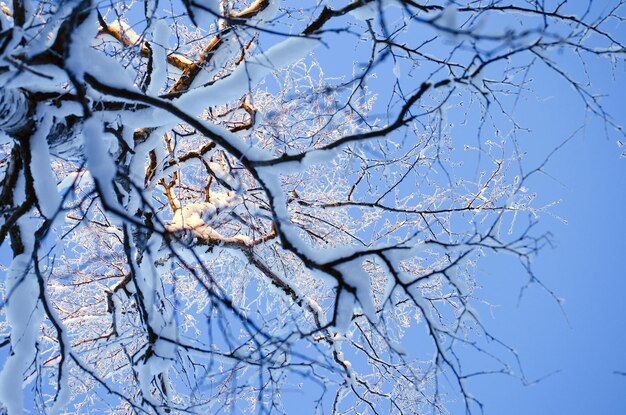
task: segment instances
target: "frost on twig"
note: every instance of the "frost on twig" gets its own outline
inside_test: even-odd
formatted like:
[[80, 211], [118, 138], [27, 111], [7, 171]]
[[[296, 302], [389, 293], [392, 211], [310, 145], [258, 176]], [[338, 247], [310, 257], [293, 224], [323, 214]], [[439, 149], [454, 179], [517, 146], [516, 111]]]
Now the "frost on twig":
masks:
[[[622, 0], [603, 10], [593, 2], [468, 2], [383, 0], [291, 4], [272, 0], [244, 1], [14, 2], [0, 12], [0, 245], [14, 256], [2, 281], [0, 403], [13, 415], [26, 410], [24, 396], [34, 396], [32, 411], [44, 413], [282, 413], [290, 411], [290, 390], [304, 391], [302, 400], [318, 413], [440, 413], [481, 411], [481, 402], [470, 393], [475, 375], [504, 374], [526, 381], [516, 350], [491, 334], [481, 318], [481, 262], [486, 255], [507, 254], [519, 260], [530, 281], [556, 296], [533, 272], [530, 259], [551, 239], [536, 230], [536, 222], [553, 206], [533, 193], [533, 182], [562, 144], [536, 165], [529, 163], [522, 138], [527, 132], [519, 110], [535, 96], [544, 97], [532, 80], [543, 77], [570, 87], [583, 110], [623, 142], [623, 130], [593, 86], [593, 78], [624, 65], [624, 44], [612, 30], [625, 17]], [[477, 371], [465, 365], [467, 354], [476, 354], [484, 365]]]

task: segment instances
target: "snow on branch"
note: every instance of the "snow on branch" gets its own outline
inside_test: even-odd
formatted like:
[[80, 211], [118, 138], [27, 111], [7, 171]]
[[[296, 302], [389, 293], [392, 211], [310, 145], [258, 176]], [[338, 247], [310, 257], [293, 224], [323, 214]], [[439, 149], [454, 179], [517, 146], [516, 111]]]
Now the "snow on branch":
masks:
[[[618, 114], [609, 111], [593, 80], [624, 65], [625, 46], [615, 29], [626, 11], [622, 0], [603, 10], [591, 1], [493, 3], [469, 1], [357, 0], [345, 3], [260, 0], [101, 2], [84, 0], [72, 2], [13, 2], [0, 12], [0, 242], [7, 271], [2, 280], [0, 412], [87, 413], [106, 410], [112, 413], [284, 413], [290, 410], [286, 392], [301, 389], [308, 408], [324, 413], [478, 413], [483, 405], [472, 393], [471, 377], [496, 373], [525, 379], [517, 352], [486, 329], [480, 318], [482, 276], [479, 265], [485, 256], [507, 254], [518, 260], [530, 281], [557, 297], [533, 272], [531, 260], [551, 240], [535, 226], [554, 204], [534, 193], [533, 185], [560, 144], [535, 166], [525, 151], [525, 105], [550, 105], [535, 79], [566, 86], [591, 123], [601, 123], [609, 137], [625, 138]], [[466, 371], [467, 349], [480, 355], [481, 371]]]

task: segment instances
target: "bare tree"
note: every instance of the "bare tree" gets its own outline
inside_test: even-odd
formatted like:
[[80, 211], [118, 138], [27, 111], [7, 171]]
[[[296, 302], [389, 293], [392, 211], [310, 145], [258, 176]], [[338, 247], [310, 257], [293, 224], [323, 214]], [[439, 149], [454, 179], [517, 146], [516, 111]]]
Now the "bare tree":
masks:
[[[601, 62], [605, 70], [624, 70], [625, 43], [615, 34], [625, 15], [623, 1], [444, 1], [380, 0], [280, 2], [276, 0], [14, 1], [0, 12], [0, 119], [2, 162], [0, 243], [14, 254], [3, 281], [1, 401], [10, 414], [21, 414], [26, 407], [42, 413], [284, 413], [288, 394], [303, 389], [311, 407], [320, 413], [446, 413], [455, 399], [470, 413], [482, 406], [466, 387], [468, 377], [499, 372], [523, 378], [514, 350], [486, 331], [474, 310], [477, 262], [488, 253], [508, 252], [518, 257], [533, 283], [540, 283], [530, 268], [530, 257], [549, 240], [532, 229], [540, 212], [548, 207], [537, 204], [527, 181], [544, 167], [526, 165], [517, 133], [525, 127], [515, 112], [519, 100], [534, 94], [532, 78], [548, 71], [575, 89], [588, 113], [606, 123], [608, 134], [623, 134], [618, 121], [605, 111], [590, 82], [598, 73], [586, 64]], [[464, 369], [464, 355], [481, 353], [485, 363], [480, 373]], [[467, 136], [452, 136], [454, 123], [466, 123]]]

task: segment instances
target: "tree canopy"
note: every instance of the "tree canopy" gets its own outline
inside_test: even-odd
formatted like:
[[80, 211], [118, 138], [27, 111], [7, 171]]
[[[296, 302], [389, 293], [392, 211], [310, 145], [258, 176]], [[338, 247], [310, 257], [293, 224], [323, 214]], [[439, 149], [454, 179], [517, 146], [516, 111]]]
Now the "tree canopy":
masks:
[[[488, 254], [513, 254], [528, 274], [528, 284], [538, 284], [558, 300], [533, 272], [530, 259], [551, 239], [534, 228], [541, 214], [551, 206], [538, 200], [531, 181], [568, 136], [558, 137], [539, 163], [527, 161], [524, 120], [517, 110], [525, 99], [542, 98], [541, 82], [561, 82], [573, 88], [590, 119], [604, 124], [607, 136], [623, 138], [622, 121], [603, 107], [604, 92], [594, 89], [594, 78], [625, 70], [624, 1], [513, 0], [433, 1], [394, 0], [310, 1], [247, 0], [43, 1], [15, 0], [0, 9], [0, 240], [6, 272], [2, 280], [0, 401], [9, 414], [38, 413], [285, 413], [288, 400], [300, 400], [307, 413], [447, 413], [456, 401], [468, 412], [481, 411], [480, 397], [472, 396], [469, 378], [496, 373], [524, 378], [515, 349], [487, 330], [475, 309], [481, 283], [477, 264]], [[476, 353], [484, 363], [478, 371], [463, 364]]]

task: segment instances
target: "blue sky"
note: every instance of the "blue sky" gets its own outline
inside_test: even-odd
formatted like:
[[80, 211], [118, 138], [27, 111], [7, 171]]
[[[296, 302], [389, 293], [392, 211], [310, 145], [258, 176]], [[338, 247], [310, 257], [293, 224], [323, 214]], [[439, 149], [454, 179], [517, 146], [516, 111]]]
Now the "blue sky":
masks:
[[[509, 258], [491, 258], [481, 265], [479, 278], [485, 280], [481, 296], [498, 305], [491, 315], [483, 313], [484, 321], [500, 338], [517, 349], [528, 379], [533, 380], [558, 371], [540, 382], [527, 386], [504, 376], [493, 376], [472, 382], [474, 394], [484, 402], [486, 414], [621, 414], [626, 413], [626, 377], [613, 373], [626, 370], [624, 347], [626, 340], [626, 303], [623, 296], [626, 291], [626, 274], [624, 264], [626, 256], [626, 159], [619, 159], [620, 151], [613, 136], [607, 138], [599, 120], [590, 120], [585, 128], [552, 157], [545, 170], [549, 174], [534, 179], [533, 188], [543, 200], [561, 200], [551, 211], [567, 222], [543, 214], [540, 227], [552, 233], [555, 247], [543, 250], [533, 262], [534, 270], [546, 285], [564, 300], [562, 313], [555, 301], [536, 285], [527, 290], [518, 306], [519, 289], [525, 282], [525, 273]], [[519, 117], [532, 128], [532, 133], [520, 138], [539, 158], [572, 133], [582, 122], [585, 113], [572, 89], [539, 70], [534, 87], [550, 100], [541, 105], [523, 105]], [[618, 91], [626, 91], [626, 77], [622, 67], [614, 80], [607, 72], [597, 73], [591, 88], [609, 94], [604, 103], [620, 123], [624, 123], [623, 95]]]
[[[486, 414], [626, 414], [626, 376], [615, 375], [615, 371], [626, 371], [626, 357], [623, 352], [626, 339], [626, 302], [623, 298], [626, 288], [625, 268], [622, 261], [626, 253], [626, 173], [626, 159], [620, 159], [615, 134], [607, 138], [599, 121], [590, 118], [583, 130], [554, 155], [546, 166], [546, 175], [537, 175], [532, 182], [532, 190], [538, 193], [540, 202], [561, 201], [550, 212], [568, 223], [543, 213], [540, 230], [552, 232], [555, 248], [545, 248], [534, 261], [534, 271], [557, 296], [564, 299], [562, 310], [548, 293], [536, 285], [531, 286], [519, 303], [518, 294], [528, 278], [521, 266], [511, 257], [492, 256], [478, 264], [477, 277], [482, 288], [476, 295], [495, 306], [479, 308], [484, 323], [494, 335], [517, 349], [528, 380], [545, 379], [527, 386], [515, 379], [500, 375], [475, 378], [470, 382], [470, 391], [484, 403]], [[585, 115], [582, 105], [571, 88], [538, 65], [533, 86], [541, 97], [523, 99], [516, 116], [531, 130], [518, 136], [529, 153], [526, 163], [530, 166], [536, 165], [556, 146], [583, 124]], [[621, 66], [613, 79], [599, 68], [593, 71], [593, 90], [612, 94], [606, 100], [607, 108], [621, 121], [625, 121], [622, 91], [626, 91], [626, 74]], [[329, 75], [351, 72], [352, 59], [342, 59], [340, 65], [335, 61], [328, 66]], [[321, 61], [326, 53], [318, 48]]]
[[[489, 276], [484, 285], [484, 296], [500, 306], [493, 310], [493, 319], [487, 313], [484, 320], [500, 338], [517, 349], [528, 380], [554, 374], [528, 387], [501, 375], [475, 383], [474, 393], [485, 403], [486, 414], [626, 414], [626, 378], [613, 372], [626, 370], [624, 346], [626, 339], [626, 303], [622, 294], [626, 292], [626, 212], [626, 159], [619, 159], [621, 151], [616, 144], [616, 134], [606, 135], [602, 123], [585, 113], [582, 103], [571, 87], [540, 67], [534, 73], [534, 88], [540, 97], [535, 103], [531, 98], [521, 105], [518, 116], [532, 132], [519, 136], [531, 155], [528, 160], [531, 165], [574, 132], [582, 124], [586, 127], [552, 157], [545, 168], [546, 174], [533, 179], [533, 189], [544, 201], [561, 200], [551, 211], [565, 222], [544, 214], [541, 218], [541, 228], [553, 234], [554, 249], [545, 248], [533, 262], [535, 272], [563, 301], [563, 314], [554, 300], [537, 285], [530, 287], [518, 305], [519, 287], [525, 283], [526, 274], [508, 258], [492, 258], [481, 265], [481, 273]], [[613, 75], [600, 60], [591, 63], [592, 91], [608, 95], [602, 102], [621, 125], [626, 121], [622, 91], [626, 91], [626, 71], [620, 65]]]
[[[514, 257], [490, 256], [479, 264], [476, 277], [482, 288], [475, 295], [494, 306], [478, 308], [483, 322], [495, 336], [516, 349], [529, 385], [505, 375], [492, 375], [471, 379], [470, 392], [483, 403], [486, 414], [626, 414], [626, 376], [620, 376], [614, 371], [626, 371], [626, 325], [624, 319], [626, 312], [626, 268], [623, 261], [626, 257], [626, 159], [621, 159], [616, 134], [606, 134], [603, 123], [584, 111], [584, 105], [571, 87], [544, 66], [538, 65], [531, 71], [533, 92], [521, 99], [516, 110], [516, 117], [530, 132], [518, 132], [518, 139], [528, 154], [523, 164], [528, 169], [538, 166], [552, 150], [584, 125], [574, 137], [551, 157], [542, 174], [535, 175], [530, 182], [532, 190], [537, 193], [537, 204], [559, 202], [540, 218], [539, 231], [552, 233], [553, 248], [545, 248], [533, 261], [533, 270], [545, 285], [563, 300], [562, 308], [547, 291], [533, 283], [519, 302], [520, 290], [529, 277]], [[607, 95], [602, 102], [619, 124], [626, 122], [623, 93], [626, 89], [626, 72], [621, 64], [612, 74], [605, 59], [589, 61], [590, 91]], [[317, 48], [316, 55], [331, 75], [345, 72], [350, 63], [348, 59], [324, 60], [340, 54]], [[453, 130], [456, 145], [476, 142], [476, 131], [460, 128]], [[580, 75], [581, 67], [564, 54], [560, 61], [566, 71]], [[383, 65], [376, 70], [380, 79], [391, 77], [390, 68]], [[331, 43], [335, 49], [339, 47], [338, 35]], [[374, 88], [385, 102], [385, 92]], [[623, 35], [623, 30], [615, 29], [617, 37]], [[479, 367], [483, 361], [468, 362]], [[451, 413], [463, 413], [459, 407]]]

